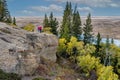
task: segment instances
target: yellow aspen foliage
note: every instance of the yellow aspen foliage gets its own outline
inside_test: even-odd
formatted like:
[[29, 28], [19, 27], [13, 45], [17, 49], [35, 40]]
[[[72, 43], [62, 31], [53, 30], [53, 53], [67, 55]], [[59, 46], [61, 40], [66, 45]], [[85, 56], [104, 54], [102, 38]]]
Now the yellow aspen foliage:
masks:
[[44, 29], [43, 27], [43, 32], [50, 34], [53, 34], [51, 32], [51, 28], [49, 27], [45, 27]]
[[81, 54], [79, 55], [84, 55], [85, 51], [84, 53], [85, 49], [84, 51], [84, 42], [80, 41], [81, 42], [77, 42], [76, 46], [78, 51], [78, 55]]
[[76, 47], [77, 47], [77, 42], [78, 44], [77, 40], [78, 39], [72, 36], [69, 43], [67, 43], [67, 50], [66, 50], [69, 55], [72, 55], [73, 53], [73, 48]]
[[100, 64], [100, 62], [99, 58], [96, 58], [89, 55], [83, 55], [85, 56], [80, 56], [76, 59], [78, 59], [78, 64], [82, 69], [84, 72], [85, 73], [87, 74], [85, 75], [89, 75], [89, 72], [92, 70], [96, 70], [96, 71], [98, 78], [97, 80], [118, 80], [118, 75], [116, 75], [113, 71], [113, 67], [111, 66], [102, 66], [104, 65]]
[[59, 44], [58, 49], [58, 53], [62, 53], [66, 52], [66, 46], [67, 48], [66, 43], [67, 42], [65, 38], [61, 38], [60, 40], [59, 38]]
[[[88, 44], [87, 43], [84, 47], [84, 43], [82, 41], [78, 42], [77, 39], [78, 38], [72, 37], [71, 36], [70, 42], [67, 42], [64, 38], [60, 39], [59, 40], [59, 45], [58, 50], [60, 53], [64, 53], [69, 55], [70, 60], [75, 61], [77, 60], [78, 67], [79, 65], [80, 67], [86, 75], [87, 76], [91, 75], [90, 74], [90, 71], [95, 70], [98, 78], [97, 80], [118, 80], [118, 75], [113, 72], [113, 67], [111, 66], [105, 66], [100, 63], [100, 59], [98, 58], [93, 57], [95, 56], [90, 56], [94, 53], [95, 53], [96, 48], [95, 47], [94, 45]], [[119, 67], [117, 67], [118, 66], [120, 66], [120, 48], [114, 45], [110, 45], [110, 50], [112, 58], [113, 59], [117, 58], [118, 62], [116, 66], [117, 69], [117, 70], [119, 74], [120, 70]], [[75, 51], [74, 49], [75, 47]]]
[[113, 72], [113, 67], [111, 66], [105, 66], [107, 67], [103, 66], [99, 69], [97, 69], [98, 79], [96, 80], [118, 80], [118, 76], [114, 73]]
[[77, 49], [77, 53], [80, 53], [84, 48], [84, 43], [82, 41], [78, 42], [76, 37], [74, 37], [72, 36], [69, 43], [67, 43], [67, 48], [66, 52], [70, 55], [71, 55], [75, 52], [73, 52], [73, 48], [76, 48]]
[[[85, 45], [85, 47], [81, 42], [82, 46], [80, 47], [81, 46], [77, 47], [82, 49], [78, 49], [79, 53], [79, 57], [80, 56], [91, 54], [92, 55], [95, 51], [96, 50], [95, 46], [94, 46], [90, 44]], [[80, 44], [79, 43], [79, 45], [80, 45]]]
[[24, 30], [33, 32], [35, 27], [33, 24], [28, 24], [23, 27]]
[[87, 44], [85, 47], [85, 49], [86, 53], [84, 54], [90, 54], [94, 53], [96, 49], [95, 46], [91, 45], [92, 44]]
[[[116, 67], [118, 75], [119, 73], [120, 75], [120, 66], [119, 68], [120, 64], [120, 47], [117, 46], [113, 44], [111, 44], [110, 47], [111, 56], [112, 60], [111, 63], [112, 61], [112, 66], [113, 64], [115, 68]], [[117, 60], [117, 65], [115, 61], [114, 63], [114, 60], [116, 60]], [[115, 63], [116, 65], [114, 65]]]
[[99, 60], [98, 58], [92, 57], [89, 55], [83, 55], [85, 56], [80, 56], [77, 58], [79, 62], [78, 61], [78, 65], [82, 68], [85, 73], [90, 73], [88, 72], [94, 69], [98, 66], [100, 61]]

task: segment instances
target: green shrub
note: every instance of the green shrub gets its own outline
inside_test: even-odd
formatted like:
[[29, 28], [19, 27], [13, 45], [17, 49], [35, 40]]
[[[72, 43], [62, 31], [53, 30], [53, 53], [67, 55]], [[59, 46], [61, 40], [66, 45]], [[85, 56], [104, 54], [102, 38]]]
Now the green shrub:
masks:
[[21, 77], [18, 75], [14, 73], [6, 73], [2, 70], [0, 68], [0, 80], [21, 80]]
[[62, 55], [66, 53], [66, 47], [67, 49], [66, 43], [67, 43], [65, 39], [64, 38], [60, 38], [62, 39], [59, 39], [59, 44], [57, 52], [58, 52], [58, 55]]
[[43, 32], [47, 33], [52, 34], [51, 32], [51, 28], [49, 27], [45, 27], [44, 29], [43, 27]]
[[33, 24], [27, 24], [27, 25], [23, 27], [23, 29], [29, 31], [33, 32], [35, 27]]
[[98, 62], [100, 62], [98, 58], [92, 57], [90, 55], [86, 55], [84, 56], [80, 56], [77, 58], [78, 62], [78, 64], [84, 72], [85, 73], [87, 74], [85, 75], [89, 75], [89, 72], [97, 67], [100, 63]]
[[111, 58], [111, 64], [114, 68], [114, 72], [115, 70], [117, 74], [118, 73], [120, 76], [120, 47], [117, 46], [113, 44], [110, 46]]
[[80, 42], [77, 41], [77, 38], [72, 36], [70, 39], [70, 42], [67, 43], [67, 49], [66, 50], [67, 54], [71, 57], [69, 57], [71, 61], [76, 63], [76, 59], [78, 55], [84, 48], [83, 44], [84, 44], [82, 41]]

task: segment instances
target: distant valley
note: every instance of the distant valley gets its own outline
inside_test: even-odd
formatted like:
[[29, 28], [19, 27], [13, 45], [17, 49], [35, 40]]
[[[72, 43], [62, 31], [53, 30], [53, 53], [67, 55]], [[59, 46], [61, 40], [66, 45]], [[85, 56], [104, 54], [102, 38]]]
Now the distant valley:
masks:
[[[99, 17], [92, 17], [93, 32], [95, 36], [98, 32], [100, 32], [102, 37], [106, 37], [108, 34], [110, 38], [120, 39], [120, 34], [119, 36], [120, 32], [120, 17], [118, 16], [113, 17], [101, 16], [102, 17], [98, 16]], [[42, 25], [44, 17], [18, 17], [16, 18], [17, 22], [17, 25], [22, 27], [23, 26], [30, 23], [34, 24], [35, 26]], [[57, 17], [57, 21], [58, 20], [60, 25], [61, 25], [62, 19], [62, 17]], [[86, 17], [81, 17], [82, 21], [82, 24], [86, 23], [85, 22]]]

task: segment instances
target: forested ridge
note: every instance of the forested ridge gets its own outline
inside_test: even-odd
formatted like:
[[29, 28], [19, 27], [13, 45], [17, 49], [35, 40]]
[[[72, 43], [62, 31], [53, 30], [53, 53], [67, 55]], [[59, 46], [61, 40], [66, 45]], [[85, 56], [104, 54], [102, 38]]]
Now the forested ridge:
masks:
[[[106, 37], [106, 43], [102, 43], [101, 41], [101, 37], [99, 31], [98, 34], [96, 37], [98, 39], [94, 39], [93, 29], [92, 25], [91, 14], [89, 13], [87, 17], [86, 21], [83, 26], [82, 24], [81, 26], [81, 21], [79, 12], [77, 12], [77, 7], [75, 6], [73, 13], [72, 10], [72, 6], [70, 2], [67, 2], [66, 5], [66, 7], [64, 11], [63, 20], [60, 33], [59, 45], [58, 49], [58, 53], [57, 54], [67, 59], [68, 59], [79, 66], [80, 69], [81, 67], [80, 73], [85, 75], [85, 76], [91, 80], [118, 80], [120, 76], [120, 48], [114, 44], [114, 40], [113, 38], [110, 42], [109, 37], [109, 33]], [[83, 35], [83, 39], [81, 39], [81, 35]], [[95, 42], [94, 44], [92, 43]]]

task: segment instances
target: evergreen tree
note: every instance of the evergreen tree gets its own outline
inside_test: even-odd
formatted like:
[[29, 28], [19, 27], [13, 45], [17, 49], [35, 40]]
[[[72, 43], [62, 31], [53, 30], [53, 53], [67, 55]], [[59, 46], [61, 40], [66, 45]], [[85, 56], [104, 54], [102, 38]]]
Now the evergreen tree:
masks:
[[110, 52], [111, 54], [110, 50], [109, 52], [110, 48], [109, 36], [107, 36], [106, 43], [106, 53], [104, 61], [104, 65], [106, 66], [110, 66], [111, 64], [111, 60], [110, 62], [111, 56]]
[[14, 16], [13, 21], [13, 25], [16, 25], [16, 18]]
[[112, 37], [111, 42], [111, 44], [114, 44], [114, 39]]
[[80, 37], [81, 33], [82, 34], [81, 21], [81, 19], [78, 11], [77, 10], [77, 6], [76, 4], [73, 15], [73, 20], [72, 25], [73, 23], [72, 30], [72, 36], [76, 36], [74, 37], [78, 38], [79, 41]]
[[98, 31], [97, 37], [96, 48], [97, 52], [99, 52], [100, 45], [101, 41], [101, 37], [99, 32]]
[[10, 23], [12, 22], [11, 18], [10, 13], [7, 8], [7, 4], [6, 0], [0, 0], [0, 21]]
[[[70, 2], [67, 2], [66, 5], [64, 12], [62, 24], [60, 32], [60, 36], [61, 38], [65, 38], [65, 34], [66, 36], [71, 36], [72, 22], [72, 6]], [[65, 30], [66, 26], [69, 31], [67, 31]], [[66, 32], [70, 32], [68, 33], [66, 34]], [[68, 38], [68, 40], [69, 40], [69, 39]]]
[[49, 25], [52, 26], [53, 26], [52, 22], [53, 24], [53, 13], [51, 11], [49, 19]]
[[7, 14], [5, 22], [10, 23], [12, 23], [12, 19], [8, 10], [7, 13], [5, 14]]
[[57, 35], [57, 29], [58, 23], [57, 19], [53, 17], [53, 13], [51, 12], [49, 19], [49, 25], [51, 28], [51, 32], [56, 35]]
[[62, 36], [64, 38], [68, 41], [70, 40], [70, 34], [69, 36], [70, 30], [68, 26], [68, 23], [66, 23], [64, 27], [64, 31], [63, 29], [64, 33]]
[[110, 44], [109, 37], [107, 34], [106, 44], [106, 48], [110, 49], [108, 48], [110, 48]]
[[4, 6], [5, 8], [3, 0], [0, 0], [0, 21], [3, 21], [3, 18], [5, 13], [5, 9]]
[[101, 44], [100, 46], [101, 41], [101, 37], [99, 31], [97, 35], [96, 48], [95, 55], [96, 57], [101, 55], [98, 54], [100, 54], [100, 50]]
[[49, 21], [47, 16], [46, 13], [44, 19], [43, 24], [44, 28], [47, 27], [49, 27]]
[[84, 25], [86, 26], [83, 28], [84, 34], [83, 33], [84, 37], [84, 41], [83, 39], [85, 46], [87, 43], [91, 43], [92, 41], [93, 36], [92, 35], [92, 30], [93, 30], [91, 22], [91, 14], [89, 12], [87, 19], [86, 18], [86, 23]]

